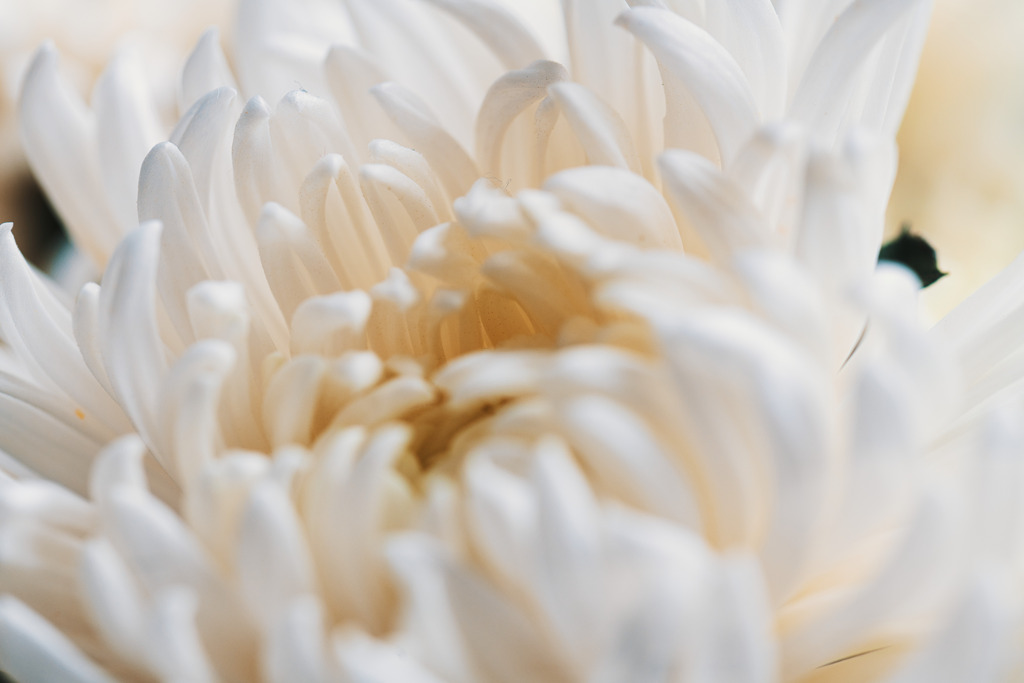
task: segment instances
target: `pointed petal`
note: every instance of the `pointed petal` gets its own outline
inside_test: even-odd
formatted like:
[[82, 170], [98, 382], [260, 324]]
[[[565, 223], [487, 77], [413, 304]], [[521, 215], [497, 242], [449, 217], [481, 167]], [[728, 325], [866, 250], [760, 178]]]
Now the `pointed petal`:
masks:
[[[731, 55], [705, 31], [674, 13], [656, 8], [639, 7], [624, 12], [616, 21], [646, 44], [658, 60], [665, 80], [686, 91], [696, 100], [714, 131], [723, 164], [727, 167], [735, 157], [741, 146], [753, 133], [761, 119], [746, 77]], [[674, 103], [670, 95], [665, 125], [682, 124], [674, 118]]]
[[131, 53], [122, 52], [113, 59], [97, 82], [93, 96], [93, 104], [97, 125], [97, 137], [100, 166], [103, 182], [121, 230], [126, 232], [138, 223], [137, 205], [138, 178], [143, 160], [151, 147], [163, 139], [165, 133], [159, 119], [156, 103], [149, 92], [149, 85], [141, 62]]
[[204, 32], [188, 57], [182, 69], [178, 97], [179, 112], [186, 112], [203, 96], [210, 92], [224, 86], [238, 92], [238, 87], [220, 45], [219, 28], [211, 27]]
[[56, 206], [76, 245], [88, 254], [96, 266], [103, 268], [126, 226], [120, 225], [106, 197], [95, 138], [96, 124], [91, 114], [57, 74], [57, 53], [52, 44], [45, 44], [37, 52], [24, 78], [19, 109], [21, 141], [34, 174]]
[[588, 162], [593, 165], [614, 166], [642, 174], [642, 166], [629, 132], [619, 114], [582, 85], [569, 82], [560, 82], [552, 85], [548, 91], [560, 108], [586, 152]]

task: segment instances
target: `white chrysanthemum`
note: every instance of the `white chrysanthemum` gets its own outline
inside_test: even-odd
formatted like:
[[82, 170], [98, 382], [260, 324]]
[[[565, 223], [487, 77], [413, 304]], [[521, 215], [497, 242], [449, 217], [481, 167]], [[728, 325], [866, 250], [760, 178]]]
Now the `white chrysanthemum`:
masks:
[[209, 32], [182, 72], [183, 118], [162, 144], [130, 82], [105, 78], [93, 113], [69, 96], [45, 47], [32, 65], [22, 104], [29, 157], [82, 248], [106, 271], [73, 302], [25, 265], [8, 233], [0, 243], [0, 332], [9, 346], [0, 391], [4, 473], [0, 505], [0, 663], [23, 680], [434, 681], [938, 680], [995, 679], [1014, 668], [1021, 560], [1014, 503], [1021, 438], [1001, 410], [1019, 392], [1012, 317], [1001, 316], [1014, 287], [998, 281], [932, 336], [915, 323], [916, 281], [901, 268], [874, 268], [894, 165], [891, 141], [909, 90], [928, 11], [927, 1], [634, 3], [564, 2], [567, 66], [550, 61], [512, 14], [490, 0], [392, 0], [335, 4], [250, 0], [240, 8], [233, 72]]

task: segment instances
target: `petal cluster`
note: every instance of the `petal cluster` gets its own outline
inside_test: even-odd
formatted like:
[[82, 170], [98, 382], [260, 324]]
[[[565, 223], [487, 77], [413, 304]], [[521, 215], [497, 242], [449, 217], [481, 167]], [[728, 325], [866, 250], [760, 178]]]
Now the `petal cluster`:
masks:
[[638, 2], [564, 2], [565, 54], [548, 56], [510, 10], [491, 0], [393, 0], [335, 3], [246, 0], [238, 12], [233, 70], [210, 31], [182, 69], [181, 118], [172, 131], [146, 126], [147, 103], [127, 81], [105, 76], [90, 112], [61, 82], [52, 48], [39, 51], [22, 95], [27, 152], [80, 246], [105, 273], [73, 300], [24, 263], [8, 231], [0, 241], [3, 433], [0, 473], [0, 643], [0, 662], [24, 680], [451, 681], [931, 680], [949, 670], [1011, 675], [1019, 611], [1016, 486], [1021, 438], [1005, 408], [1017, 388], [1013, 270], [933, 334], [917, 326], [914, 276], [875, 264], [895, 161], [892, 138], [907, 98], [930, 4], [922, 0]]

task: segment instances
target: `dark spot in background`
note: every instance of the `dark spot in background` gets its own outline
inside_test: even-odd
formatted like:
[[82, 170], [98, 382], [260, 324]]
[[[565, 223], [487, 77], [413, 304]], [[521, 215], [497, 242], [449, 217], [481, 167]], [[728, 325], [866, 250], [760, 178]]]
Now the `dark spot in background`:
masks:
[[929, 286], [947, 274], [938, 269], [936, 252], [932, 246], [921, 236], [911, 232], [910, 223], [904, 223], [898, 236], [883, 245], [879, 253], [879, 261], [887, 261], [901, 264], [913, 271], [921, 281], [923, 287]]
[[21, 172], [14, 173], [3, 179], [0, 189], [0, 223], [10, 221], [14, 223], [13, 231], [15, 239], [21, 251], [30, 262], [45, 271], [61, 246], [67, 240], [62, 222], [53, 209], [42, 190], [27, 169]]

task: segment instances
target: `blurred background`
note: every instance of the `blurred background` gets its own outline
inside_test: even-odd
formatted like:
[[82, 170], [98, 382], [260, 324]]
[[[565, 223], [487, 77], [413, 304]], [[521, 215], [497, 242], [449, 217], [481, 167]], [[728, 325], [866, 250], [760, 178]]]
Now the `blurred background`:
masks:
[[1019, 0], [937, 0], [915, 88], [899, 137], [900, 167], [888, 215], [888, 231], [894, 234], [904, 222], [926, 237], [937, 251], [940, 269], [950, 274], [921, 293], [926, 316], [935, 321], [1003, 268], [1024, 249], [1024, 3]]
[[[1024, 3], [1019, 0], [937, 0], [917, 83], [899, 138], [900, 167], [886, 226], [891, 236], [906, 222], [935, 246], [940, 268], [949, 274], [921, 294], [926, 317], [935, 321], [1010, 262], [1024, 247], [1024, 46]], [[115, 49], [142, 49], [152, 69], [153, 91], [165, 97], [169, 116], [173, 116], [176, 76], [184, 57], [206, 25], [227, 23], [233, 0], [32, 0], [0, 0], [0, 222], [14, 220], [18, 244], [39, 265], [45, 269], [60, 243], [60, 225], [31, 176], [18, 145], [15, 102], [22, 72], [35, 47], [46, 38], [54, 39], [61, 53], [62, 68], [86, 94]], [[551, 23], [545, 12], [557, 6], [549, 0], [520, 0], [510, 5], [538, 30], [544, 42], [552, 45]]]

